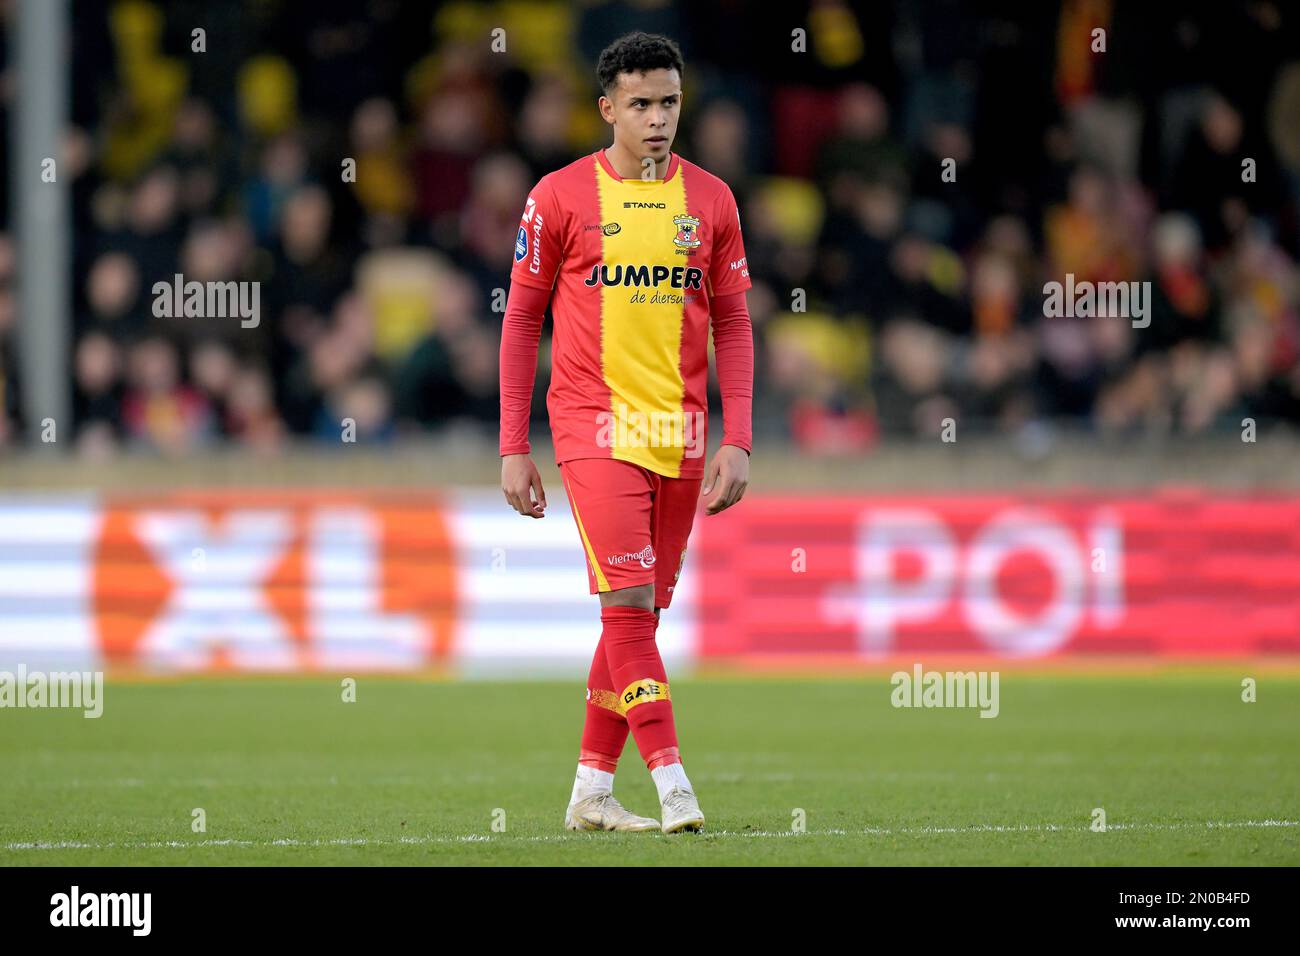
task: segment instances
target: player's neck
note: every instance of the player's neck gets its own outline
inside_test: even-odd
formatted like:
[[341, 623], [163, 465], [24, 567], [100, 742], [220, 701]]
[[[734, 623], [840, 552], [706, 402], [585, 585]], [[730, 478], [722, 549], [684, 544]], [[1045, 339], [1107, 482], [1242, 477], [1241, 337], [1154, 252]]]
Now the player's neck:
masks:
[[[622, 179], [642, 179], [642, 159], [616, 142], [609, 147], [605, 148], [604, 152], [611, 166]], [[655, 178], [661, 180], [665, 178], [672, 155], [670, 151], [664, 158], [655, 162]]]

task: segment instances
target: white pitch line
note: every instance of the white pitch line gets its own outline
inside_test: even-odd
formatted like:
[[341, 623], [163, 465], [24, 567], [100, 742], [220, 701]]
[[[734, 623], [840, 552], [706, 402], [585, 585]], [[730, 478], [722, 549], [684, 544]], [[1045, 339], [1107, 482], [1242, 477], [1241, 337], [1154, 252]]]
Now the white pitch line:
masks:
[[[978, 824], [962, 827], [904, 827], [895, 829], [881, 828], [865, 828], [862, 832], [877, 835], [906, 834], [945, 834], [975, 832], [1035, 832], [1090, 831], [1089, 825], [1064, 825], [1052, 824], [1007, 826], [1003, 825]], [[1106, 824], [1106, 830], [1165, 830], [1239, 828], [1286, 827], [1300, 826], [1300, 821], [1280, 820], [1253, 821], [1207, 821], [1203, 824], [1189, 823], [1162, 824], [1158, 823], [1128, 823]]]
[[[212, 847], [355, 847], [473, 843], [567, 842], [591, 837], [595, 834], [572, 834], [522, 837], [517, 839], [506, 836], [470, 834], [457, 836], [411, 836], [393, 840], [358, 838], [341, 838], [325, 840], [302, 840], [291, 838], [264, 840], [213, 839], [198, 841], [156, 841], [92, 843], [75, 841], [19, 842], [6, 844], [2, 849], [9, 851], [80, 849], [91, 850], [120, 849], [200, 849]], [[918, 827], [809, 830], [801, 832], [756, 830], [737, 831], [703, 830], [702, 837], [779, 837], [870, 835], [930, 835], [985, 832], [1004, 833], [1090, 831], [1089, 825], [1003, 825], [979, 824], [961, 827]], [[1203, 823], [1129, 823], [1109, 824], [1106, 830], [1168, 830], [1297, 827], [1300, 821], [1267, 819], [1258, 821], [1207, 821]]]

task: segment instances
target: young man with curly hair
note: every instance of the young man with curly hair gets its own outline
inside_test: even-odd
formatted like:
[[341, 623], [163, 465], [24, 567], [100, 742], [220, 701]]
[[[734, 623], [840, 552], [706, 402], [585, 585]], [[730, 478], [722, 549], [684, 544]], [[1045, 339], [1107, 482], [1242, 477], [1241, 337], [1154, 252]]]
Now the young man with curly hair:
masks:
[[[705, 822], [679, 753], [669, 683], [655, 639], [660, 610], [670, 605], [701, 495], [711, 516], [739, 502], [748, 483], [754, 345], [745, 294], [750, 285], [737, 205], [727, 184], [671, 151], [681, 109], [683, 61], [677, 46], [666, 37], [632, 32], [613, 42], [599, 57], [600, 113], [613, 132], [613, 144], [543, 177], [528, 198], [519, 228], [500, 353], [502, 489], [508, 503], [522, 515], [541, 519], [547, 503], [541, 479], [529, 455], [528, 425], [541, 326], [548, 304], [553, 316], [552, 376], [547, 403], [556, 458], [587, 562], [590, 592], [600, 596], [602, 633], [591, 664], [577, 775], [564, 822], [569, 829], [695, 831]], [[659, 791], [662, 821], [632, 814], [612, 796], [613, 777], [630, 731]], [[705, 469], [709, 325], [723, 404], [723, 439], [710, 465]]]

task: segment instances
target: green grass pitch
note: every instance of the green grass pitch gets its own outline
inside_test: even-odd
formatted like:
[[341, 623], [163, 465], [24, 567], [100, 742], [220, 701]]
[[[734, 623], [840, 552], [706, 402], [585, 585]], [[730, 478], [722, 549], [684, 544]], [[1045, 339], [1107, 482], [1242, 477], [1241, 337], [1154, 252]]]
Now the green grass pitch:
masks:
[[[832, 680], [716, 677], [674, 680], [673, 699], [684, 760], [708, 820], [704, 834], [574, 834], [561, 827], [576, 760], [583, 705], [582, 676], [570, 682], [425, 681], [360, 676], [356, 703], [343, 703], [339, 679], [204, 679], [173, 682], [109, 682], [98, 721], [71, 710], [0, 710], [0, 865], [447, 864], [574, 865], [648, 864], [1171, 865], [1300, 864], [1300, 677], [1259, 674], [1258, 703], [1242, 703], [1239, 669], [1100, 676], [1002, 671], [1000, 716], [983, 720], [975, 710], [893, 709], [888, 674]], [[630, 739], [614, 791], [631, 810], [658, 816], [653, 785]], [[1107, 832], [1089, 828], [1096, 807], [1106, 811]], [[206, 833], [191, 829], [194, 809], [205, 811]], [[806, 831], [793, 832], [801, 809]]]

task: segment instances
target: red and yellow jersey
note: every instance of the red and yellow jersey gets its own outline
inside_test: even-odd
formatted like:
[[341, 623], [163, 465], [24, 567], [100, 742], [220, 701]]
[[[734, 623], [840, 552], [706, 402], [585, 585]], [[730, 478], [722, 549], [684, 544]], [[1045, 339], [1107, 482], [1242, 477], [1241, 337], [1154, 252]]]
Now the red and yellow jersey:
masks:
[[529, 195], [517, 236], [512, 281], [552, 291], [552, 373], [547, 402], [557, 462], [583, 458], [612, 458], [632, 462], [667, 477], [702, 477], [707, 434], [707, 383], [710, 300], [751, 287], [736, 202], [725, 182], [672, 153], [663, 180], [622, 179], [601, 150], [545, 176]]

